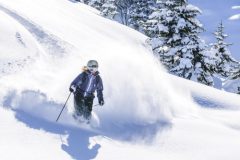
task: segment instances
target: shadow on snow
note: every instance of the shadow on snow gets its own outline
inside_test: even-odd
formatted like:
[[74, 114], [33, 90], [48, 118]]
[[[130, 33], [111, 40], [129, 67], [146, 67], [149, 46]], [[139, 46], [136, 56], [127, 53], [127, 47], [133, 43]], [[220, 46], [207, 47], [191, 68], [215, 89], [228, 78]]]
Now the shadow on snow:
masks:
[[[63, 104], [59, 104], [53, 101], [49, 100], [45, 94], [38, 91], [26, 90], [18, 94], [14, 91], [10, 92], [5, 96], [3, 106], [12, 110], [16, 112], [16, 119], [24, 123], [29, 127], [40, 130], [42, 129], [48, 132], [57, 134], [62, 135], [68, 135], [67, 144], [62, 144], [62, 149], [70, 155], [77, 160], [87, 160], [95, 158], [97, 156], [99, 148], [101, 147], [99, 143], [90, 148], [90, 138], [99, 135], [99, 134], [76, 127], [72, 124], [73, 120], [70, 116], [65, 109], [61, 117], [60, 121], [64, 122], [65, 125], [61, 125], [60, 123], [54, 123], [60, 111]], [[122, 123], [110, 116], [108, 117], [100, 117], [100, 121], [102, 121], [102, 125], [98, 128], [98, 133], [101, 132], [101, 136], [106, 136], [115, 139], [128, 142], [140, 140], [144, 141], [147, 144], [151, 144], [154, 139], [156, 134], [165, 131], [163, 130], [171, 129], [172, 125], [169, 121], [161, 121], [150, 124], [149, 123], [143, 124], [144, 123], [137, 124], [133, 122]]]
[[[34, 107], [38, 109], [40, 105], [43, 110], [47, 107], [51, 107], [55, 108], [56, 113], [63, 104], [54, 103], [50, 101], [46, 101], [46, 97], [42, 94], [31, 91], [23, 91], [26, 93], [22, 93], [23, 96], [16, 106], [13, 106], [14, 101], [16, 101], [16, 93], [12, 92], [7, 96], [6, 96], [4, 101], [3, 106], [12, 110], [16, 113], [15, 115], [16, 119], [25, 124], [29, 127], [35, 129], [39, 130], [41, 129], [45, 131], [50, 133], [59, 134], [60, 136], [59, 140], [63, 140], [61, 138], [62, 135], [67, 135], [67, 144], [62, 143], [61, 148], [70, 155], [73, 159], [80, 160], [87, 160], [95, 158], [97, 156], [99, 148], [102, 147], [98, 144], [95, 144], [93, 147], [89, 148], [90, 143], [89, 141], [90, 137], [97, 136], [97, 134], [82, 129], [69, 126], [60, 125], [59, 123], [52, 122], [45, 119], [39, 116], [34, 116], [35, 113], [28, 111], [28, 106], [21, 106], [26, 103], [25, 100], [31, 97], [22, 98], [27, 95], [33, 95], [37, 94], [39, 95], [30, 101], [35, 101]], [[40, 103], [37, 102], [40, 98], [43, 101]], [[43, 113], [39, 112], [40, 116]], [[53, 113], [52, 116], [56, 116]], [[53, 119], [56, 117], [50, 117]]]

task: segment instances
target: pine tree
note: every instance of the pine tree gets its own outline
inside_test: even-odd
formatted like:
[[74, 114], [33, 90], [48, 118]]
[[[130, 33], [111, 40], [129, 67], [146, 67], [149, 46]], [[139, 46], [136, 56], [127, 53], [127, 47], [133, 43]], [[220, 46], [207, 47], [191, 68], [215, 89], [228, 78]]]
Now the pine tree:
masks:
[[117, 10], [117, 9], [116, 5], [115, 0], [106, 0], [104, 4], [102, 5], [101, 10], [101, 15], [110, 19], [114, 19], [115, 15], [118, 13]]
[[155, 3], [155, 0], [133, 0], [133, 3], [130, 8], [130, 16], [128, 22], [129, 20], [129, 26], [137, 30], [142, 32], [143, 31], [143, 27], [144, 23], [148, 20], [149, 15], [153, 12]]
[[239, 63], [239, 68], [237, 69], [232, 73], [231, 78], [232, 80], [239, 79], [240, 79], [240, 65]]
[[83, 2], [83, 3], [88, 5], [91, 0], [77, 0], [75, 1]]
[[[232, 81], [230, 80], [236, 80], [240, 81], [240, 63], [239, 61], [238, 68], [233, 71], [230, 77], [228, 77], [228, 80]], [[240, 84], [236, 89], [237, 92], [235, 93], [240, 94]]]
[[101, 10], [101, 8], [104, 2], [104, 0], [84, 0], [84, 2], [92, 7], [97, 8], [95, 9]]
[[189, 79], [200, 82], [207, 85], [213, 85], [212, 72], [213, 74], [213, 58], [210, 53], [205, 50], [206, 46], [204, 42], [200, 39], [199, 34], [204, 30], [201, 23], [195, 17], [202, 12], [196, 7], [188, 4], [187, 0], [167, 0], [165, 1], [157, 1], [158, 8], [151, 14], [148, 20], [145, 25], [145, 31], [148, 36], [150, 36], [150, 42], [153, 48], [153, 51], [158, 55], [160, 60], [166, 67], [170, 72], [181, 77]]
[[215, 56], [216, 58], [216, 63], [215, 72], [219, 75], [226, 77], [230, 76], [232, 71], [234, 71], [238, 64], [238, 63], [231, 55], [231, 53], [228, 48], [231, 44], [225, 42], [225, 40], [228, 36], [228, 35], [224, 33], [224, 27], [222, 22], [221, 22], [218, 27], [215, 33], [214, 34], [217, 41], [216, 43], [212, 44], [211, 51]]

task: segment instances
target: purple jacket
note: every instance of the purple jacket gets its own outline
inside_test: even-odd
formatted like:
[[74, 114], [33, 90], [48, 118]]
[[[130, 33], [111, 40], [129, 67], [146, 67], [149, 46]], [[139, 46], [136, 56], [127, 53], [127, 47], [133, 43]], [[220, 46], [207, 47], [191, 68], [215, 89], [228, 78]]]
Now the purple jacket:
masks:
[[102, 80], [100, 76], [98, 71], [94, 74], [87, 70], [78, 75], [73, 81], [70, 86], [72, 86], [72, 85], [76, 87], [76, 92], [81, 94], [85, 97], [88, 97], [93, 96], [94, 98], [94, 93], [97, 89], [97, 95], [98, 99], [103, 99], [103, 85]]

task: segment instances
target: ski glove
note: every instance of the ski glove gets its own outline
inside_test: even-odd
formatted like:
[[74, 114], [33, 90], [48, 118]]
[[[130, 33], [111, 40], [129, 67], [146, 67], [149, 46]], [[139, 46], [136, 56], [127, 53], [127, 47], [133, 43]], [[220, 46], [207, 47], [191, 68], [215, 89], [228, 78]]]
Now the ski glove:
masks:
[[103, 99], [99, 99], [99, 105], [102, 106], [104, 105], [104, 100]]
[[73, 84], [71, 87], [70, 85], [69, 91], [71, 92], [75, 92], [76, 90], [76, 88]]

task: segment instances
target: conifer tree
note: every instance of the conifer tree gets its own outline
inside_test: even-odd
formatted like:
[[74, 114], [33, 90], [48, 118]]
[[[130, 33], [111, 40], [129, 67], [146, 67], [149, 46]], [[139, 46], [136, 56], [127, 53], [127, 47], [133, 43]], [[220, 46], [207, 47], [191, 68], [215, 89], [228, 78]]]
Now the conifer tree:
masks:
[[214, 34], [217, 41], [216, 43], [212, 44], [211, 45], [211, 51], [214, 55], [216, 57], [216, 61], [215, 72], [219, 75], [226, 77], [230, 76], [231, 74], [235, 69], [238, 65], [238, 63], [231, 55], [231, 53], [228, 48], [231, 44], [225, 42], [225, 40], [228, 36], [228, 35], [224, 33], [224, 27], [222, 22], [221, 22], [218, 27], [216, 31]]
[[99, 10], [101, 10], [101, 8], [104, 2], [104, 0], [84, 0], [86, 4], [87, 4]]
[[[238, 87], [236, 89], [236, 93], [239, 94], [240, 94], [240, 87], [239, 82], [240, 84], [240, 63], [239, 61], [238, 68], [232, 72], [230, 77], [228, 77], [228, 81], [229, 81], [235, 85], [232, 86], [234, 87]], [[237, 83], [235, 82], [234, 81], [237, 80]], [[238, 83], [239, 86], [236, 86]], [[230, 81], [232, 81], [233, 79], [233, 82]]]
[[231, 78], [232, 80], [239, 79], [240, 81], [240, 65], [239, 63], [239, 68], [232, 73]]
[[148, 36], [150, 36], [150, 42], [153, 48], [153, 51], [158, 55], [160, 60], [166, 67], [170, 72], [181, 77], [189, 79], [200, 82], [207, 85], [213, 85], [213, 81], [212, 77], [213, 71], [213, 58], [208, 51], [206, 53], [206, 46], [199, 36], [200, 32], [204, 31], [202, 24], [195, 17], [202, 12], [197, 7], [188, 4], [187, 0], [167, 0], [165, 1], [157, 1], [158, 8], [150, 15], [150, 19], [146, 22], [145, 27], [145, 31]]
[[105, 1], [101, 8], [101, 15], [110, 19], [114, 19], [115, 15], [119, 12], [117, 12], [117, 7], [115, 1], [116, 0], [105, 0]]
[[133, 2], [130, 8], [130, 14], [128, 22], [129, 20], [129, 26], [137, 30], [142, 32], [143, 31], [143, 27], [144, 23], [148, 20], [149, 15], [153, 12], [155, 3], [155, 0], [133, 0]]

